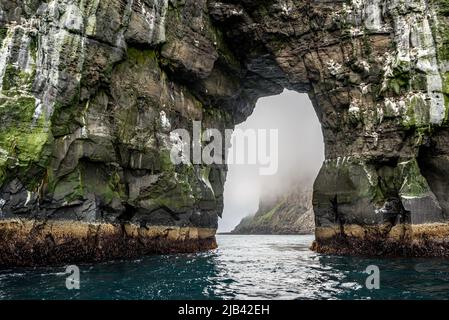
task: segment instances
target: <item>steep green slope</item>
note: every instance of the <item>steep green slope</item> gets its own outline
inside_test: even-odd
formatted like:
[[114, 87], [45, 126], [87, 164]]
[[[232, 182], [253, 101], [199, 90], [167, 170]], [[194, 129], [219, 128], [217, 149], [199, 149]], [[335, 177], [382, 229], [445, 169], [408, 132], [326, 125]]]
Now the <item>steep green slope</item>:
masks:
[[236, 234], [309, 234], [313, 233], [315, 227], [313, 210], [312, 205], [312, 190], [307, 188], [302, 188], [295, 185], [288, 194], [266, 199], [264, 196], [260, 202], [259, 209], [255, 215], [245, 217], [233, 231]]

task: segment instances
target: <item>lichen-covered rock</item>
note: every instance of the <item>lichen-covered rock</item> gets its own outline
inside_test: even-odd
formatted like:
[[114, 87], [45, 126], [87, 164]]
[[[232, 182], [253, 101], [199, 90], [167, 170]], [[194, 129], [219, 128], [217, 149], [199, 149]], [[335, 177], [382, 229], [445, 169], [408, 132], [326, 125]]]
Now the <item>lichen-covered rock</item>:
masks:
[[[447, 136], [449, 97], [449, 8], [446, 0], [381, 0], [313, 1], [277, 0], [259, 1], [201, 0], [2, 0], [0, 5], [0, 215], [2, 219], [54, 220], [110, 223], [120, 225], [130, 222], [146, 226], [163, 226], [215, 228], [222, 210], [226, 165], [174, 165], [169, 160], [170, 147], [180, 142], [169, 135], [172, 129], [191, 129], [193, 120], [201, 120], [205, 126], [225, 130], [246, 119], [251, 113], [258, 98], [279, 93], [285, 88], [308, 93], [322, 125], [327, 158], [315, 184], [314, 205], [317, 228], [340, 231], [339, 236], [346, 236], [344, 225], [354, 225], [364, 228], [385, 224], [384, 217], [379, 213], [387, 201], [397, 199], [410, 214], [409, 224], [445, 223], [449, 216], [449, 201], [444, 174], [449, 169], [448, 152], [444, 142]], [[318, 243], [326, 240], [322, 232], [317, 234]], [[380, 232], [381, 244], [388, 236]]]

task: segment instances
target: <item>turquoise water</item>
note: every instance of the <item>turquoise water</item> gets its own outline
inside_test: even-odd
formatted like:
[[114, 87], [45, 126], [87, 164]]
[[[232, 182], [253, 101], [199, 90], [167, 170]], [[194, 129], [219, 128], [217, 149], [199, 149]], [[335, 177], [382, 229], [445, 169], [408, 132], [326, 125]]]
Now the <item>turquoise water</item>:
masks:
[[[7, 299], [433, 299], [449, 299], [449, 261], [434, 259], [373, 259], [319, 255], [307, 249], [313, 240], [312, 236], [246, 236], [218, 235], [219, 249], [212, 252], [182, 255], [146, 257], [135, 261], [122, 261], [91, 265], [80, 265], [80, 290], [70, 291], [65, 288], [66, 276], [64, 267], [0, 270], [0, 299]], [[380, 290], [368, 290], [365, 285], [367, 276], [364, 272], [369, 265], [378, 265], [380, 272]]]

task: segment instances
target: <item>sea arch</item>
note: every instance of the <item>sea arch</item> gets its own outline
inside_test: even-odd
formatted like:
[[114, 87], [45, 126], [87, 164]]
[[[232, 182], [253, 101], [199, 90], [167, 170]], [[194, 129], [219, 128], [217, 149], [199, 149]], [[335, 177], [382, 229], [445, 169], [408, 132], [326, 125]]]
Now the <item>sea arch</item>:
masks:
[[447, 143], [448, 80], [447, 5], [444, 1], [383, 1], [375, 0], [324, 2], [283, 0], [245, 1], [170, 1], [166, 0], [128, 1], [35, 0], [31, 1], [3, 1], [0, 8], [0, 82], [2, 86], [0, 144], [2, 243], [13, 242], [14, 246], [0, 246], [1, 264], [34, 264], [83, 260], [97, 260], [157, 252], [193, 251], [215, 247], [214, 234], [223, 205], [223, 187], [226, 175], [226, 165], [173, 165], [168, 154], [174, 142], [169, 135], [173, 128], [191, 129], [192, 120], [200, 120], [208, 126], [224, 131], [245, 120], [260, 97], [278, 94], [286, 88], [309, 94], [322, 126], [326, 160], [314, 185], [314, 205], [317, 227], [315, 249], [321, 252], [427, 255], [447, 255], [447, 215], [446, 181], [440, 177], [449, 167]]

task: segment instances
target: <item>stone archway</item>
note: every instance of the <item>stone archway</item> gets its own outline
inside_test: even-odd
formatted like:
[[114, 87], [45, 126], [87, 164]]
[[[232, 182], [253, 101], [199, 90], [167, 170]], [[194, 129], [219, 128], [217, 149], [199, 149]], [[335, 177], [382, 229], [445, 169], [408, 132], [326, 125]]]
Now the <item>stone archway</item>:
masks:
[[191, 251], [215, 247], [214, 234], [222, 206], [226, 166], [175, 166], [169, 160], [169, 151], [174, 142], [169, 135], [173, 128], [191, 129], [191, 120], [200, 120], [208, 126], [225, 130], [244, 120], [252, 111], [258, 98], [279, 93], [285, 88], [309, 94], [321, 123], [326, 147], [326, 160], [315, 184], [314, 203], [317, 226], [315, 249], [323, 252], [446, 255], [448, 246], [432, 245], [447, 239], [445, 182], [437, 175], [449, 166], [445, 146], [449, 85], [448, 9], [446, 2], [437, 0], [389, 1], [374, 0], [327, 2], [283, 0], [243, 1], [112, 0], [102, 1], [54, 0], [49, 2], [11, 0], [0, 3], [0, 82], [2, 89], [0, 104], [0, 173], [1, 242], [15, 245], [0, 246], [0, 264], [33, 264], [83, 260], [96, 260], [156, 252]]

